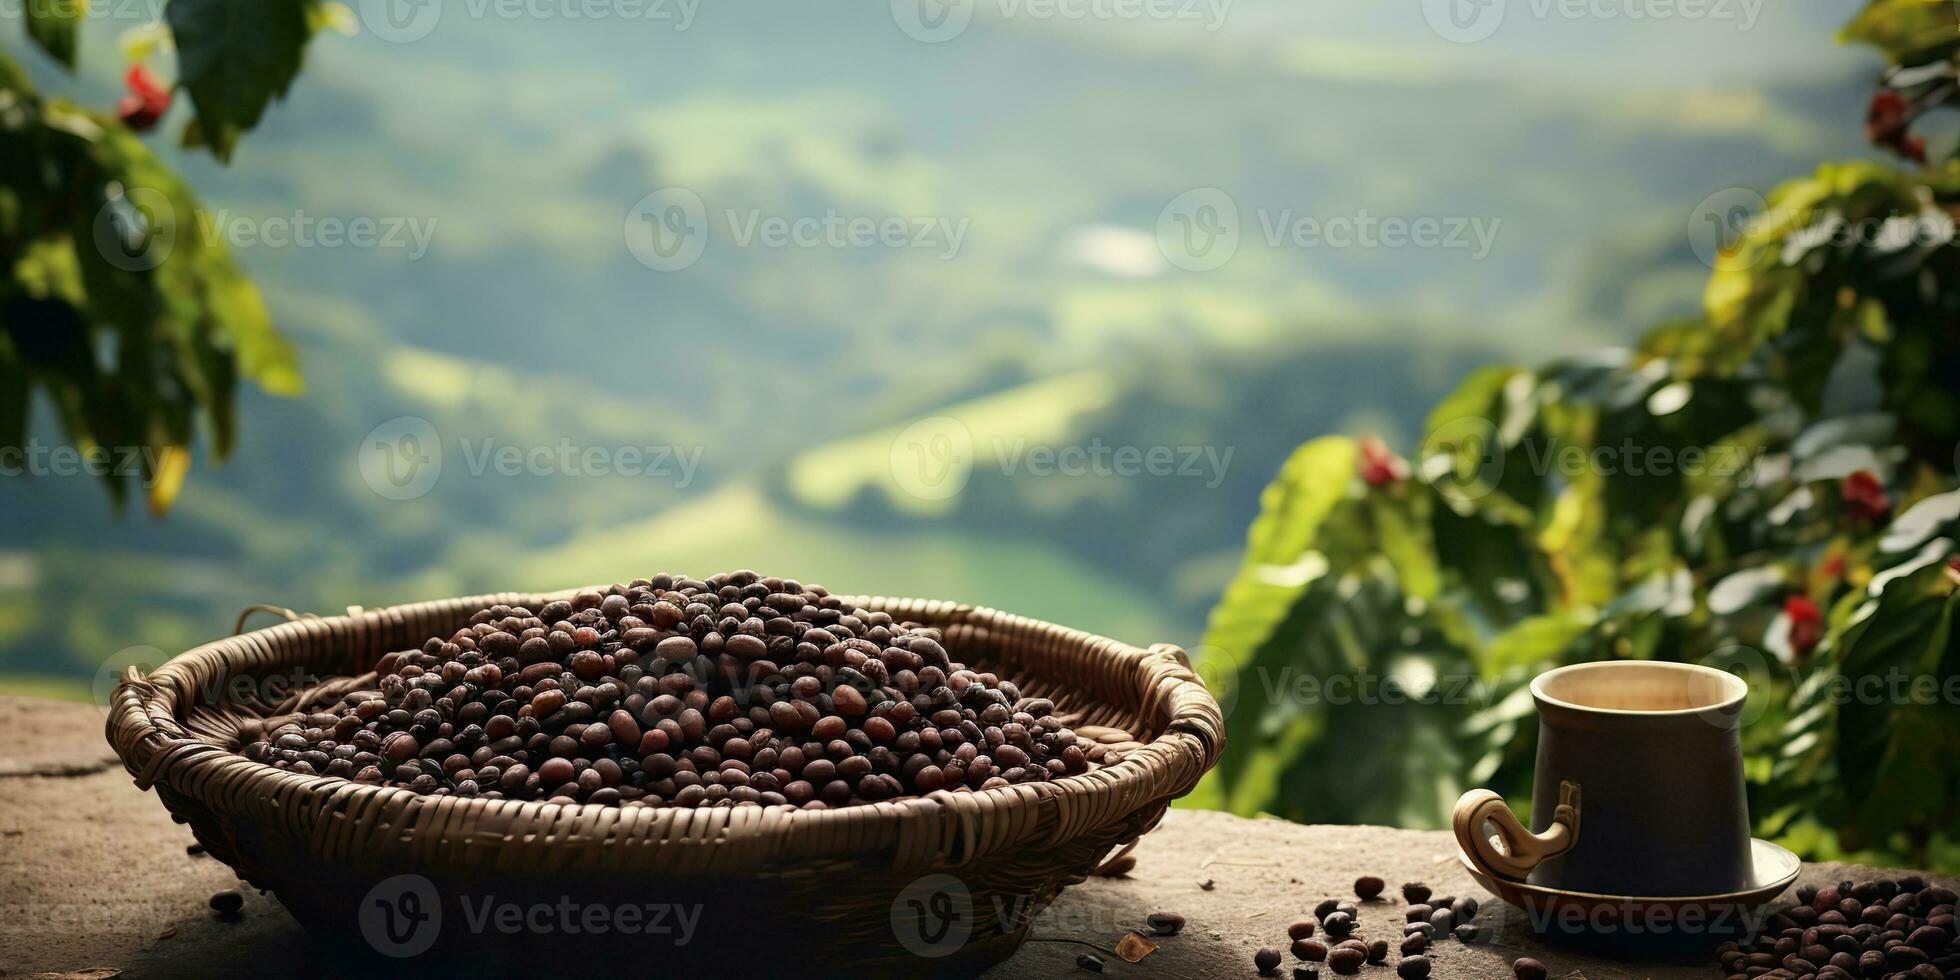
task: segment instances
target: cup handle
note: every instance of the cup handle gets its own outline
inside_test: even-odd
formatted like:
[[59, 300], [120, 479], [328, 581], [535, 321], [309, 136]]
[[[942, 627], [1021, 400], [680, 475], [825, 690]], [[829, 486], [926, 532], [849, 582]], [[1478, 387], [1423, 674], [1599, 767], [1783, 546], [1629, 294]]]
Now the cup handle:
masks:
[[[1575, 782], [1561, 781], [1560, 801], [1554, 812], [1551, 824], [1542, 834], [1532, 834], [1520, 822], [1500, 795], [1485, 788], [1464, 793], [1457, 803], [1453, 818], [1455, 834], [1464, 853], [1479, 870], [1493, 877], [1523, 881], [1532, 869], [1545, 859], [1561, 854], [1576, 844], [1580, 826], [1580, 786]], [[1497, 830], [1495, 837], [1487, 836], [1484, 829], [1486, 821]]]

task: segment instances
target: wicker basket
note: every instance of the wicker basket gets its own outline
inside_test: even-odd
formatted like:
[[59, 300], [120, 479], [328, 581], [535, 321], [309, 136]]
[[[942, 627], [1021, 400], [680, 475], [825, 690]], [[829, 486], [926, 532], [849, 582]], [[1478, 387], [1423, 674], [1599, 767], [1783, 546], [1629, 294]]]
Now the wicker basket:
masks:
[[[1138, 647], [981, 607], [912, 599], [852, 597], [858, 605], [941, 628], [956, 659], [1014, 680], [1026, 695], [1050, 698], [1070, 725], [1128, 731], [1137, 742], [1118, 761], [1075, 777], [840, 809], [619, 807], [420, 796], [407, 790], [291, 773], [249, 761], [234, 750], [263, 718], [346, 692], [381, 655], [460, 628], [475, 610], [498, 603], [536, 606], [561, 595], [483, 595], [289, 622], [192, 649], [145, 677], [132, 668], [114, 694], [106, 733], [130, 773], [247, 882], [272, 892], [317, 939], [371, 961], [484, 973], [611, 969], [657, 964], [658, 975], [970, 975], [1011, 954], [1027, 935], [1030, 919], [1068, 885], [1082, 881], [1111, 851], [1135, 841], [1216, 762], [1224, 740], [1220, 710], [1175, 646]], [[263, 678], [293, 675], [326, 679], [277, 705], [259, 693]], [[536, 912], [545, 904], [575, 909], [571, 918]], [[576, 920], [592, 914], [604, 933]]]

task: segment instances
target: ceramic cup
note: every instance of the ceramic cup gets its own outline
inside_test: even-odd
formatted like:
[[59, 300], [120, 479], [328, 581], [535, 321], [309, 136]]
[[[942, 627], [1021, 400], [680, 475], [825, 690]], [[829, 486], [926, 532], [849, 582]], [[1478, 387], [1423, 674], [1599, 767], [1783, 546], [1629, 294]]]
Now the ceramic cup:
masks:
[[1465, 794], [1456, 807], [1454, 829], [1467, 857], [1486, 874], [1550, 888], [1619, 896], [1701, 896], [1726, 894], [1746, 888], [1754, 879], [1739, 725], [1748, 685], [1732, 674], [1702, 666], [1654, 661], [1612, 661], [1565, 666], [1540, 675], [1530, 684], [1540, 720], [1533, 798], [1532, 833], [1522, 826], [1499, 795], [1484, 789]]

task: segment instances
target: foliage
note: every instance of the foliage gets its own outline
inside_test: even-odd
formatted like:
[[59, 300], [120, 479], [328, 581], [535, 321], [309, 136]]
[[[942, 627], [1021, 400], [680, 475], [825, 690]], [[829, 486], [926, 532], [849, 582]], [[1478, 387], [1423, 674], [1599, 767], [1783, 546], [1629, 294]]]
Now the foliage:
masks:
[[[222, 459], [236, 440], [235, 397], [241, 379], [277, 394], [296, 394], [302, 386], [293, 347], [274, 329], [258, 289], [236, 268], [223, 244], [203, 232], [197, 197], [139, 138], [169, 107], [169, 96], [140, 61], [129, 72], [130, 97], [114, 116], [41, 94], [20, 65], [0, 54], [0, 450], [20, 450], [27, 442], [34, 391], [41, 391], [77, 449], [98, 454], [109, 491], [120, 502], [132, 478], [141, 479], [153, 514], [165, 511], [177, 496], [189, 466], [189, 447], [201, 422], [207, 430], [212, 456]], [[195, 112], [185, 138], [228, 160], [238, 138], [290, 84], [318, 15], [315, 0], [171, 0], [164, 13]], [[72, 69], [84, 10], [81, 0], [41, 0], [23, 5], [28, 36], [55, 60]], [[139, 56], [155, 47], [138, 39]]]
[[[1685, 660], [1742, 672], [1752, 687], [1744, 747], [1757, 830], [1816, 857], [1854, 853], [1949, 862], [1960, 820], [1960, 644], [1953, 636], [1960, 413], [1960, 253], [1954, 242], [1960, 161], [1903, 172], [1875, 162], [1830, 163], [1781, 187], [1716, 261], [1699, 318], [1655, 327], [1634, 350], [1603, 352], [1534, 369], [1480, 369], [1434, 409], [1411, 468], [1371, 441], [1326, 438], [1303, 446], [1266, 492], [1242, 568], [1212, 615], [1203, 652], [1228, 695], [1230, 752], [1201, 794], [1202, 801], [1310, 821], [1441, 825], [1460, 789], [1487, 784], [1520, 801], [1529, 793], [1535, 733], [1528, 678], [1559, 664], [1617, 658]], [[1876, 104], [1953, 74], [1960, 41], [1951, 3], [1875, 0], [1844, 33], [1908, 60], [1885, 74]], [[1910, 159], [1924, 148], [1889, 120], [1871, 138]]]

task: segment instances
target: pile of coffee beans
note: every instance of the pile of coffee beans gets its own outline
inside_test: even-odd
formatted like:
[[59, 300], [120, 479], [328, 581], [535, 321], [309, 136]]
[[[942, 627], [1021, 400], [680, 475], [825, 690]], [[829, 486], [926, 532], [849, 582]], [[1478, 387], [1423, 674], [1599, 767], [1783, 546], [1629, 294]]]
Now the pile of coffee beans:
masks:
[[1926, 884], [1922, 877], [1912, 876], [1855, 883], [1848, 881], [1827, 888], [1801, 887], [1797, 892], [1798, 905], [1768, 919], [1761, 934], [1748, 943], [1726, 943], [1719, 949], [1720, 963], [1729, 980], [1795, 980], [1800, 977], [1821, 980], [1960, 980], [1960, 930], [1956, 930], [1954, 890]]
[[329, 708], [282, 720], [243, 748], [247, 757], [282, 769], [403, 787], [428, 795], [628, 805], [723, 806], [748, 803], [824, 810], [934, 792], [981, 790], [1084, 773], [1109, 750], [1063, 726], [1047, 699], [1024, 697], [1012, 681], [953, 662], [938, 631], [852, 606], [816, 585], [739, 571], [702, 580], [663, 574], [530, 609], [500, 605], [479, 611], [456, 634], [380, 658], [373, 687], [347, 694]]

